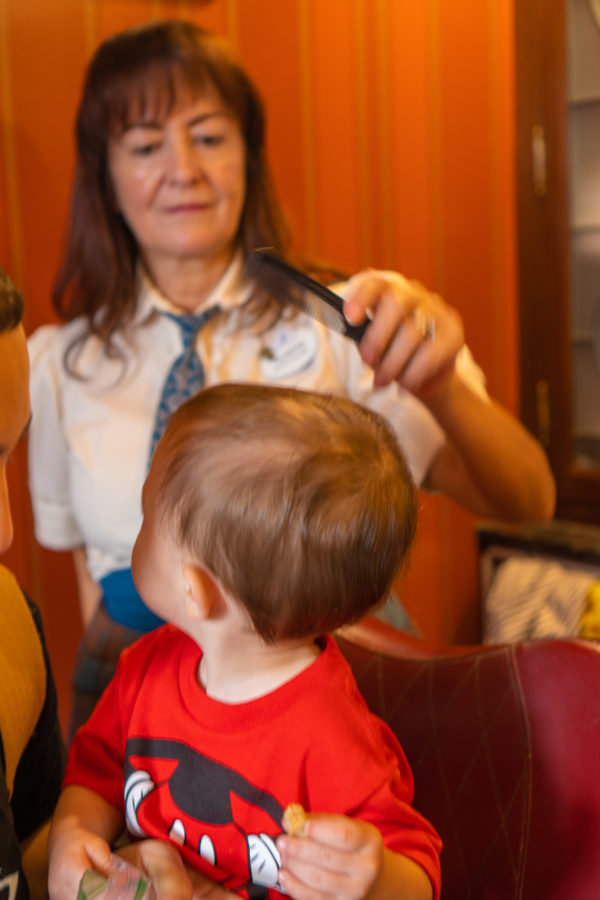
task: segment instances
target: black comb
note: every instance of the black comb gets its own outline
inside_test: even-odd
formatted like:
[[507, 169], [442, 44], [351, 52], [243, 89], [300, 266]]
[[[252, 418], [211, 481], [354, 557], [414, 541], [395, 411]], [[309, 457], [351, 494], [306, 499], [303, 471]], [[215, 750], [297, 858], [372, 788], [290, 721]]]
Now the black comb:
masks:
[[344, 316], [342, 299], [326, 287], [286, 262], [273, 251], [260, 249], [255, 251], [250, 255], [246, 264], [246, 274], [255, 281], [260, 289], [264, 290], [281, 302], [290, 304], [301, 310], [328, 328], [341, 334], [359, 344], [370, 322], [366, 321], [358, 326], [351, 325]]

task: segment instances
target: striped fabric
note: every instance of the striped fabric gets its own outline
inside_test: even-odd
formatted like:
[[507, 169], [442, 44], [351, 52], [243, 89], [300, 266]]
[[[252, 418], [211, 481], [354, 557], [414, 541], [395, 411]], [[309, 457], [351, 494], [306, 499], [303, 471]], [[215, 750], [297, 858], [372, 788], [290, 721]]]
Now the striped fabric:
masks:
[[490, 587], [484, 606], [484, 631], [483, 638], [485, 643], [511, 643], [528, 639], [577, 636], [579, 630], [579, 623], [585, 607], [586, 597], [591, 586], [598, 578], [598, 573], [588, 569], [569, 567], [549, 558], [524, 556], [510, 557], [499, 566]]

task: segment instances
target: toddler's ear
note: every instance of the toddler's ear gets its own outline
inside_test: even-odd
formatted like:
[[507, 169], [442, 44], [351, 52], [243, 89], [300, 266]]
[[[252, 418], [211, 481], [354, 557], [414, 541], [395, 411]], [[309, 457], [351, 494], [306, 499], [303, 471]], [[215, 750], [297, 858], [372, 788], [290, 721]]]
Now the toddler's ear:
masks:
[[186, 607], [186, 611], [191, 619], [204, 619], [214, 615], [221, 601], [221, 591], [212, 575], [201, 567], [193, 564], [184, 564], [183, 569], [183, 577]]

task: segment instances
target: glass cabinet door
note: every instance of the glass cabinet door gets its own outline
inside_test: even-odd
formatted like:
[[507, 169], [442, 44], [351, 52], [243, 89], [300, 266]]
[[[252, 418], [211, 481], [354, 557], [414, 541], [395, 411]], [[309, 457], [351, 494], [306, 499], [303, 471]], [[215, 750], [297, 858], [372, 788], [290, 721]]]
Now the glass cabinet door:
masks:
[[572, 442], [573, 462], [576, 468], [592, 469], [600, 467], [600, 3], [595, 0], [569, 0], [567, 7], [567, 118], [568, 140], [568, 244], [570, 283], [570, 324], [569, 331], [571, 364]]
[[600, 524], [600, 0], [514, 0], [515, 44], [516, 165], [521, 389], [521, 413], [524, 422], [545, 446], [557, 481], [557, 517]]

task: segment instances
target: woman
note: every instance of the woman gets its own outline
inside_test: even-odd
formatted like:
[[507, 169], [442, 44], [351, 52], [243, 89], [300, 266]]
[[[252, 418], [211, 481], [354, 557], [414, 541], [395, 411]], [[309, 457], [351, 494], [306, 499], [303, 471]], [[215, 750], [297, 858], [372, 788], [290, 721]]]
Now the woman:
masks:
[[[265, 160], [263, 104], [249, 79], [217, 38], [186, 22], [165, 21], [126, 31], [102, 43], [89, 66], [77, 119], [77, 160], [66, 253], [54, 287], [54, 306], [69, 324], [40, 328], [30, 339], [33, 417], [30, 442], [30, 483], [38, 540], [55, 549], [74, 548], [85, 631], [76, 668], [74, 726], [84, 721], [113, 672], [119, 649], [158, 623], [138, 599], [129, 572], [130, 554], [141, 520], [140, 493], [152, 449], [173, 404], [202, 385], [227, 380], [265, 381], [342, 392], [384, 413], [398, 434], [417, 483], [446, 493], [480, 515], [510, 519], [545, 518], [552, 514], [555, 488], [542, 450], [514, 418], [487, 397], [479, 371], [465, 350], [461, 318], [437, 296], [394, 273], [362, 272], [341, 286], [347, 319], [360, 324], [369, 312], [370, 323], [359, 348], [301, 314], [290, 316], [261, 296], [243, 270], [250, 251], [267, 245], [284, 254], [288, 243]], [[199, 315], [201, 320], [181, 319], [185, 313]]]

